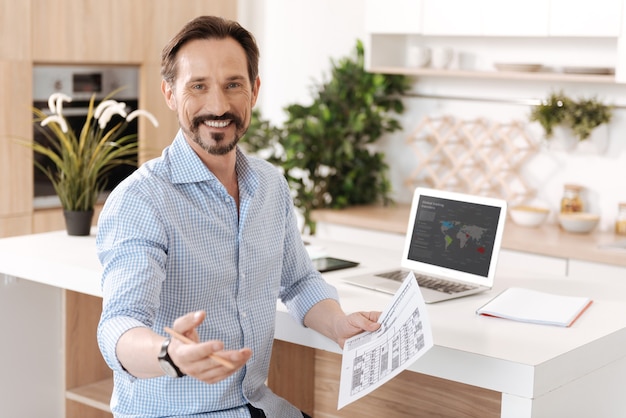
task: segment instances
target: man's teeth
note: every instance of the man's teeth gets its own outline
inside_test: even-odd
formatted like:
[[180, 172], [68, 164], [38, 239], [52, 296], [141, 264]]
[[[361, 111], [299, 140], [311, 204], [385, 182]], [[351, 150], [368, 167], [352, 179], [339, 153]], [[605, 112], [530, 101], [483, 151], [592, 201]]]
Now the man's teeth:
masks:
[[205, 121], [204, 124], [210, 127], [219, 128], [223, 128], [227, 126], [231, 122], [229, 121], [225, 121], [207, 120], [209, 121]]

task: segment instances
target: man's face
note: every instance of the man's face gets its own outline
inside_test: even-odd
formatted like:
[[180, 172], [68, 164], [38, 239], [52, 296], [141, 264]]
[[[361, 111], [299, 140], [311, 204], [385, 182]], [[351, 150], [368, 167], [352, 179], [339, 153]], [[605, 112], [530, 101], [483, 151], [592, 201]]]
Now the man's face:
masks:
[[176, 111], [180, 126], [188, 142], [197, 151], [203, 150], [212, 155], [223, 155], [232, 151], [239, 140], [245, 133], [250, 123], [251, 111], [257, 99], [260, 82], [258, 78], [252, 86], [247, 71], [247, 60], [243, 48], [232, 38], [224, 39], [194, 40], [187, 43], [177, 52], [177, 76], [172, 86], [163, 81], [162, 89], [169, 107]]

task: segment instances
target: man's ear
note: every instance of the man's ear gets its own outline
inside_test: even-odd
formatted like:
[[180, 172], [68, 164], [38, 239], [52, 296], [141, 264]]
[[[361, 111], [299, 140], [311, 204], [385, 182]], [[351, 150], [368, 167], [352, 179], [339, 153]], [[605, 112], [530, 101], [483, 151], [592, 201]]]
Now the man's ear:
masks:
[[251, 107], [254, 107], [258, 98], [259, 91], [261, 82], [259, 77], [257, 75], [257, 77], [252, 87], [252, 100]]
[[170, 109], [175, 111], [177, 108], [175, 98], [171, 84], [165, 80], [162, 80], [161, 85], [161, 90], [164, 97], [167, 105]]

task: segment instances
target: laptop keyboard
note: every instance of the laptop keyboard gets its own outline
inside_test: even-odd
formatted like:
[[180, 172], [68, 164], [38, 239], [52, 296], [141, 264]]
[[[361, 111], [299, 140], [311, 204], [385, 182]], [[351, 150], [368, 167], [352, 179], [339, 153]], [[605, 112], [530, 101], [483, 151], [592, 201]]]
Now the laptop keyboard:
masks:
[[[419, 274], [414, 274], [420, 287], [428, 288], [434, 290], [449, 294], [453, 294], [463, 292], [477, 288], [477, 286], [452, 282], [447, 280], [441, 279]], [[398, 270], [377, 274], [376, 276], [385, 278], [400, 282], [404, 281], [409, 271], [405, 270]]]

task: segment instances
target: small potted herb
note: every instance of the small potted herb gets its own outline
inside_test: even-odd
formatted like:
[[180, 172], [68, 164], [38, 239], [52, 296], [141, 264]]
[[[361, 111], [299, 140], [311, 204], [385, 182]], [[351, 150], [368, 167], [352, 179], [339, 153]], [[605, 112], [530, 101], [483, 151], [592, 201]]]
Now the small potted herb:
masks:
[[603, 124], [611, 122], [612, 116], [612, 107], [603, 103], [596, 98], [582, 98], [578, 100], [573, 100], [562, 92], [550, 94], [547, 99], [540, 104], [533, 107], [528, 120], [538, 122], [544, 130], [546, 139], [551, 139], [554, 135], [554, 128], [558, 126], [571, 129], [575, 137], [580, 141], [587, 140], [595, 128]]

